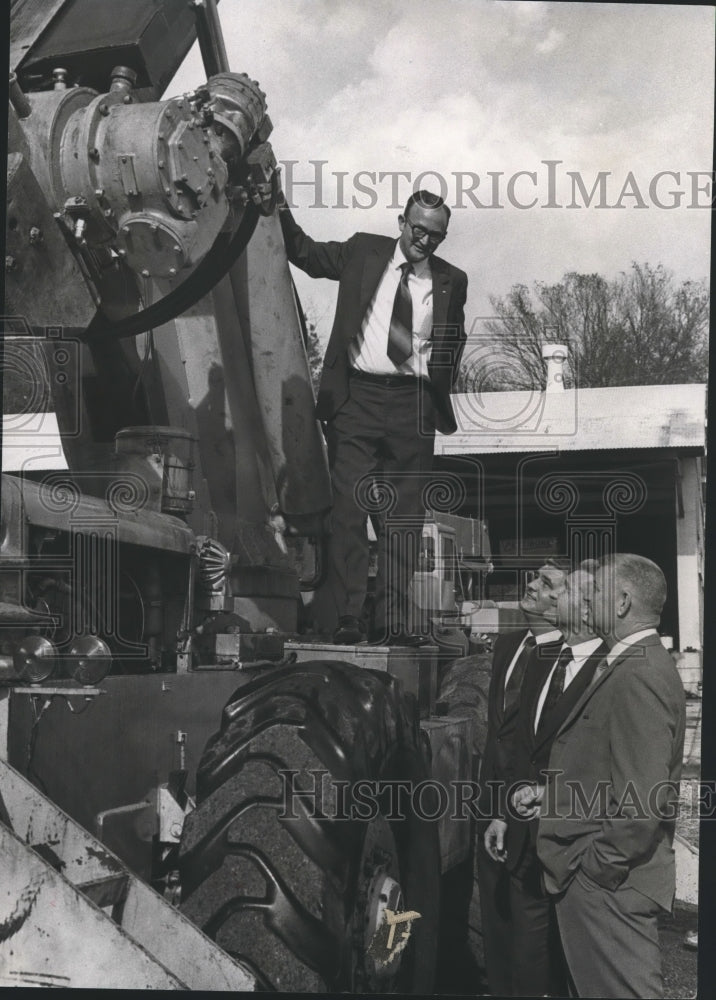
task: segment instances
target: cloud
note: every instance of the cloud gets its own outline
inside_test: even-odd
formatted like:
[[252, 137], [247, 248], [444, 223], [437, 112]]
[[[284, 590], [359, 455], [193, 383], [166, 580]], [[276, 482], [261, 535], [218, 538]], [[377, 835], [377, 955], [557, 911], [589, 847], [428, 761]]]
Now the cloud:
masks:
[[[323, 160], [324, 204], [336, 206], [340, 171], [347, 208], [314, 209], [311, 187], [296, 188], [297, 218], [314, 238], [342, 240], [358, 229], [396, 233], [394, 191], [404, 200], [411, 188], [407, 180], [391, 176], [379, 183], [379, 174], [438, 172], [456, 189], [455, 173], [479, 175], [478, 196], [490, 204], [493, 184], [499, 183], [504, 203], [506, 182], [517, 170], [536, 171], [543, 186], [546, 159], [560, 160], [560, 193], [569, 197], [571, 183], [565, 172], [579, 171], [589, 189], [601, 171], [608, 171], [617, 196], [629, 170], [645, 185], [661, 169], [685, 172], [711, 168], [713, 142], [714, 27], [709, 7], [629, 4], [485, 2], [481, 0], [359, 0], [293, 0], [268, 8], [258, 0], [222, 0], [220, 11], [233, 70], [246, 70], [267, 91], [277, 158], [299, 161], [293, 172], [301, 180], [314, 176], [309, 160]], [[469, 272], [472, 309], [485, 311], [490, 293], [503, 294], [514, 281], [556, 280], [568, 269], [610, 274], [629, 267], [632, 259], [663, 263], [681, 278], [700, 277], [709, 269], [709, 211], [645, 209], [581, 210], [506, 207], [479, 211], [470, 202], [454, 214], [444, 254]], [[377, 201], [371, 208], [351, 207], [353, 194], [361, 205], [371, 200], [353, 189], [357, 171], [373, 172]], [[322, 310], [336, 291], [328, 282], [307, 283]], [[199, 82], [203, 71], [195, 53], [178, 79]], [[528, 202], [532, 185], [524, 176], [514, 185], [519, 197]]]

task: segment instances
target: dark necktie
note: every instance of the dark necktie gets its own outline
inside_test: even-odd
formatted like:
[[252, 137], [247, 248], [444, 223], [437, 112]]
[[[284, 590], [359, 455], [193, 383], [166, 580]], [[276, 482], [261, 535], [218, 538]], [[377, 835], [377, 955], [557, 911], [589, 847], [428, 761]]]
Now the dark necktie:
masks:
[[512, 708], [519, 698], [522, 683], [530, 656], [536, 645], [536, 641], [534, 636], [529, 636], [525, 641], [522, 649], [515, 663], [505, 686], [504, 701], [504, 708], [505, 712]]
[[567, 666], [573, 659], [573, 654], [570, 646], [565, 646], [560, 653], [555, 667], [552, 673], [547, 693], [538, 724], [538, 728], [548, 716], [559, 700], [564, 690]]
[[412, 340], [413, 307], [411, 295], [408, 285], [408, 277], [414, 271], [411, 263], [405, 262], [399, 266], [402, 272], [399, 284], [396, 291], [390, 323], [387, 350], [387, 354], [390, 360], [397, 366], [405, 362], [413, 353]]

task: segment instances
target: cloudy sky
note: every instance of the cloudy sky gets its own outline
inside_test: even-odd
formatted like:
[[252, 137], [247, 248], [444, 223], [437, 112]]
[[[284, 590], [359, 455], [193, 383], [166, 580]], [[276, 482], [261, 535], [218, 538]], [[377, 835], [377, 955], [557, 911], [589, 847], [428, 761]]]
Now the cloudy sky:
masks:
[[[316, 239], [346, 239], [357, 230], [397, 234], [397, 201], [403, 204], [420, 174], [428, 171], [421, 186], [444, 194], [453, 211], [449, 236], [440, 253], [469, 274], [467, 325], [490, 313], [489, 295], [504, 295], [514, 283], [553, 282], [570, 270], [614, 275], [635, 261], [664, 264], [680, 281], [709, 274], [710, 222], [708, 180], [697, 173], [712, 170], [714, 89], [714, 9], [679, 5], [511, 2], [483, 0], [280, 0], [221, 0], [219, 8], [232, 71], [247, 71], [265, 90], [274, 129], [271, 139], [279, 161], [298, 161], [283, 172], [286, 180], [313, 181], [317, 170], [309, 161], [322, 160], [320, 185], [295, 186], [290, 192], [299, 224]], [[317, 320], [323, 338], [330, 330], [336, 285], [297, 276], [300, 295]], [[204, 78], [199, 53], [193, 50], [167, 93], [188, 90]], [[591, 207], [585, 207], [586, 196], [597, 185]]]

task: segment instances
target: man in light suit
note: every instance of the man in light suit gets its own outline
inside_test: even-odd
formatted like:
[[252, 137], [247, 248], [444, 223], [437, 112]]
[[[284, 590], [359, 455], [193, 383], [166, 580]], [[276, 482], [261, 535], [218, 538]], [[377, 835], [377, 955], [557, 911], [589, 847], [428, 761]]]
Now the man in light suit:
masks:
[[616, 554], [597, 569], [591, 603], [591, 623], [610, 649], [590, 683], [560, 727], [553, 742], [547, 788], [525, 789], [522, 806], [526, 814], [540, 810], [537, 848], [548, 890], [555, 898], [560, 933], [574, 992], [580, 997], [657, 998], [663, 995], [657, 921], [659, 910], [671, 910], [675, 891], [675, 872], [672, 845], [678, 801], [685, 728], [685, 695], [677, 670], [656, 632], [666, 595], [664, 574], [653, 562], [638, 555]]
[[502, 855], [503, 844], [484, 842], [490, 819], [505, 816], [504, 794], [508, 786], [509, 768], [524, 682], [535, 665], [553, 664], [562, 645], [562, 635], [556, 626], [556, 596], [563, 590], [568, 564], [547, 559], [527, 584], [520, 606], [528, 624], [528, 628], [498, 636], [495, 642], [488, 700], [488, 729], [484, 754], [480, 766], [479, 822], [477, 832], [476, 859], [486, 971], [491, 995], [510, 996], [512, 987], [512, 971], [510, 881]]
[[[607, 652], [605, 643], [588, 628], [584, 590], [593, 584], [592, 567], [584, 565], [567, 576], [564, 588], [554, 596], [556, 603], [556, 623], [565, 639], [556, 658], [535, 661], [526, 672], [516, 724], [511, 760], [507, 767], [508, 787], [543, 783], [553, 740], [558, 729], [589, 684], [598, 664]], [[536, 852], [538, 819], [525, 820], [508, 804], [504, 818], [494, 819], [485, 835], [487, 850], [495, 860], [503, 861], [509, 873], [511, 996], [563, 995], [565, 990], [564, 965], [554, 907], [543, 886], [541, 869]]]
[[450, 398], [465, 341], [464, 320], [467, 275], [433, 253], [446, 237], [450, 211], [440, 197], [421, 191], [411, 196], [398, 220], [399, 239], [358, 232], [345, 242], [316, 242], [303, 232], [284, 203], [279, 210], [288, 259], [312, 277], [339, 281], [337, 306], [318, 391], [316, 415], [325, 425], [334, 496], [328, 577], [323, 591], [332, 597], [335, 625], [334, 642], [353, 643], [366, 639], [366, 628], [361, 616], [366, 595], [369, 553], [366, 520], [371, 503], [367, 487], [375, 474], [385, 474], [389, 499], [386, 512], [389, 531], [380, 539], [377, 583], [376, 639], [413, 644], [420, 640], [408, 631], [408, 588], [415, 568], [425, 510], [423, 496], [432, 466], [435, 429], [450, 434], [457, 428]]

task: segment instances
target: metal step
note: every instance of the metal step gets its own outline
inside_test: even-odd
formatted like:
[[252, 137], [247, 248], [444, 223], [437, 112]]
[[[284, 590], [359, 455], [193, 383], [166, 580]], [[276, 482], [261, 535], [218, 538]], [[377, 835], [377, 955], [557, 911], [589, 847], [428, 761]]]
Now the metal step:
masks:
[[256, 981], [248, 971], [219, 948], [161, 896], [126, 869], [122, 862], [4, 761], [0, 762], [0, 985], [51, 985], [81, 988], [161, 988], [203, 990], [254, 990]]

